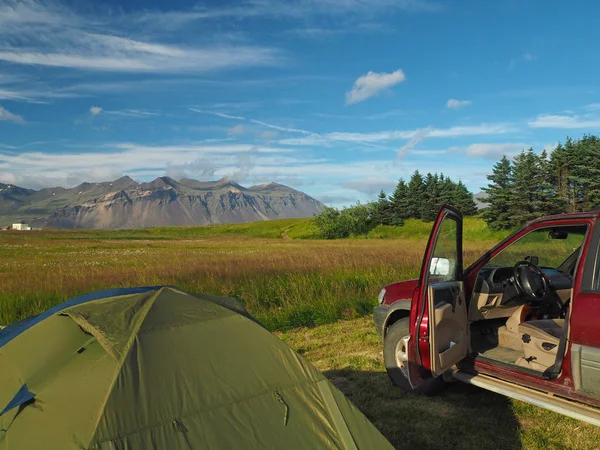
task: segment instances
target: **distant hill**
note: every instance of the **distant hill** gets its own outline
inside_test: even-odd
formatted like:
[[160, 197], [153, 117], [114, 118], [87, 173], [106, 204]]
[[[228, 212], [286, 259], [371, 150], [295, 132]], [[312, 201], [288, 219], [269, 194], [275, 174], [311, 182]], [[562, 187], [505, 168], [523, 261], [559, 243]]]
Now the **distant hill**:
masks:
[[68, 228], [139, 228], [143, 227], [230, 224], [275, 219], [311, 217], [323, 209], [323, 204], [304, 193], [278, 183], [270, 183], [247, 188], [225, 178], [217, 181], [205, 182], [185, 178], [178, 181], [168, 177], [160, 177], [151, 182], [139, 183], [127, 176], [111, 182], [91, 183], [86, 182], [70, 189], [59, 187], [42, 189], [38, 191], [0, 183], [0, 224], [25, 221], [37, 227]]
[[487, 203], [487, 194], [484, 192], [479, 192], [473, 196], [476, 204], [477, 209], [480, 210], [487, 208], [489, 205], [489, 203]]

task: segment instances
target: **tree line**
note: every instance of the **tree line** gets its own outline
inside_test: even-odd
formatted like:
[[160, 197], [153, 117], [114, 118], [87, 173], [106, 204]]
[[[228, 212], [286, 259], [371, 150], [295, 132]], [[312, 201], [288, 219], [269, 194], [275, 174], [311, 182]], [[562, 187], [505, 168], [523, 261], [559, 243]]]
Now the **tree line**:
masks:
[[328, 239], [344, 238], [349, 236], [366, 234], [378, 225], [402, 226], [405, 219], [410, 218], [422, 219], [426, 221], [431, 221], [435, 219], [440, 208], [444, 203], [451, 204], [457, 208], [465, 215], [474, 215], [477, 210], [472, 194], [461, 181], [455, 182], [442, 174], [428, 174], [424, 176], [417, 170], [411, 176], [408, 182], [401, 178], [392, 194], [388, 195], [382, 189], [376, 201], [356, 205], [339, 209], [327, 207], [313, 220], [321, 237]]
[[487, 195], [488, 206], [481, 215], [492, 229], [509, 229], [517, 227], [532, 219], [545, 215], [561, 213], [594, 210], [600, 203], [600, 139], [592, 135], [586, 135], [578, 140], [567, 138], [564, 144], [559, 143], [549, 154], [545, 150], [538, 154], [531, 148], [523, 151], [511, 160], [504, 155], [494, 166], [492, 173], [487, 177], [490, 182], [483, 190]]

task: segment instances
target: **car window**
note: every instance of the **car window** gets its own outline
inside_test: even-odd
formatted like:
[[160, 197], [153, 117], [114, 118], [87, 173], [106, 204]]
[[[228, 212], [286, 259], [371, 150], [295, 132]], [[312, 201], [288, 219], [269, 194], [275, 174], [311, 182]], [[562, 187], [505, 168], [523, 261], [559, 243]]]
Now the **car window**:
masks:
[[484, 267], [495, 267], [514, 266], [518, 261], [529, 260], [540, 267], [563, 269], [563, 263], [576, 259], [575, 254], [579, 252], [584, 239], [587, 226], [578, 226], [542, 228], [532, 231], [511, 244], [491, 259]]
[[457, 239], [458, 223], [453, 217], [447, 216], [443, 221], [440, 227], [429, 267], [429, 281], [453, 281], [457, 279], [457, 272], [458, 250]]

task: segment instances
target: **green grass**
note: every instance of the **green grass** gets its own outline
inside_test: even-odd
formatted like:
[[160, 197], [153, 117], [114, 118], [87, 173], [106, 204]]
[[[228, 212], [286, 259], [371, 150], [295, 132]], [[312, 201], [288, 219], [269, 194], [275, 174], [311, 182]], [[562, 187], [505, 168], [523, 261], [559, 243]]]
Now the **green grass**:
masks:
[[[291, 238], [308, 238], [313, 236], [312, 219], [300, 218], [302, 219], [285, 219], [226, 225], [202, 226], [162, 227], [111, 230], [105, 229], [64, 229], [56, 230], [50, 229], [42, 230], [45, 239], [82, 239], [139, 240], [143, 239], [172, 240], [191, 238], [234, 236], [247, 236], [261, 238], [281, 238], [287, 235]], [[28, 234], [21, 233], [7, 233], [4, 237], [9, 237], [13, 239], [28, 239]], [[30, 233], [40, 233], [38, 230]]]
[[[417, 219], [407, 219], [402, 227], [389, 226], [378, 226], [368, 233], [367, 237], [374, 239], [427, 239], [433, 226], [433, 222], [427, 222]], [[510, 231], [496, 231], [490, 230], [482, 219], [475, 217], [464, 217], [463, 222], [463, 237], [465, 241], [478, 241], [489, 240], [500, 241], [510, 234]]]
[[[392, 282], [417, 277], [431, 224], [408, 220], [404, 228], [382, 228], [369, 239], [326, 241], [307, 239], [313, 232], [310, 219], [289, 220], [213, 227], [181, 227], [134, 230], [44, 230], [40, 232], [0, 232], [0, 324], [7, 324], [41, 312], [73, 296], [105, 288], [166, 284], [197, 292], [236, 297], [246, 305], [250, 312], [323, 371], [372, 421], [397, 448], [533, 449], [600, 448], [600, 436], [596, 428], [543, 410], [468, 386], [454, 385], [438, 398], [428, 398], [404, 393], [391, 387], [382, 364], [382, 346], [373, 329], [371, 315], [380, 287]], [[479, 220], [468, 217], [465, 221], [465, 265], [469, 264], [506, 235], [487, 231]]]
[[385, 372], [381, 355], [382, 345], [374, 330], [371, 318], [360, 318], [312, 328], [302, 328], [277, 334], [287, 343], [299, 352], [328, 377], [374, 424], [397, 449], [537, 449], [600, 449], [600, 429], [540, 408], [474, 387], [454, 382], [439, 396], [429, 397], [407, 393], [392, 386]]

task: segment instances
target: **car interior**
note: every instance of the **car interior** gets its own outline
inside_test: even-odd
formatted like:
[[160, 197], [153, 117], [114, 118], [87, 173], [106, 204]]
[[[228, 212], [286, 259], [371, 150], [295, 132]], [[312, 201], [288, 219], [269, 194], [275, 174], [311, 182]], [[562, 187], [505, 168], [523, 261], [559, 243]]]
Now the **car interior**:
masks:
[[511, 244], [491, 259], [478, 273], [468, 310], [471, 338], [471, 350], [481, 357], [531, 371], [540, 376], [547, 376], [557, 360], [562, 361], [565, 346], [560, 343], [567, 338], [568, 314], [572, 293], [572, 285], [587, 227], [583, 225], [535, 229]]

